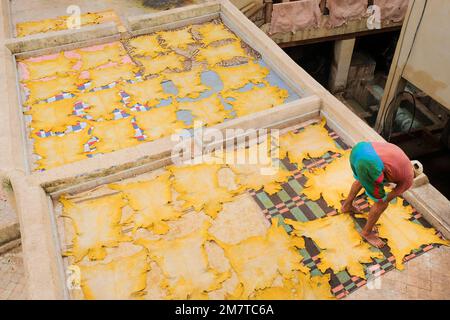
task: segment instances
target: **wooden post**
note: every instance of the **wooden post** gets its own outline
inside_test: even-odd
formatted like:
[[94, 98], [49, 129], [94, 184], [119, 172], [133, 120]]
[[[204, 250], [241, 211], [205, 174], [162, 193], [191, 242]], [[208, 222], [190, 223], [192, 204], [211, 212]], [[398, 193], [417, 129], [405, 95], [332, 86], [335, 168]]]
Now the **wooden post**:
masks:
[[271, 21], [272, 14], [273, 8], [273, 1], [271, 0], [264, 0], [265, 6], [265, 23], [270, 23]]
[[413, 46], [415, 30], [417, 30], [421, 15], [425, 7], [425, 0], [410, 0], [408, 11], [406, 15], [394, 57], [386, 84], [384, 94], [381, 102], [380, 107], [375, 125], [375, 129], [379, 132], [381, 131], [384, 121], [385, 115], [392, 102], [400, 91], [404, 88], [405, 82], [402, 77], [408, 58], [410, 52]]
[[342, 91], [346, 88], [347, 84], [347, 80], [354, 49], [355, 42], [355, 38], [347, 40], [339, 40], [335, 42], [334, 51], [334, 56], [330, 74], [329, 86], [331, 93]]

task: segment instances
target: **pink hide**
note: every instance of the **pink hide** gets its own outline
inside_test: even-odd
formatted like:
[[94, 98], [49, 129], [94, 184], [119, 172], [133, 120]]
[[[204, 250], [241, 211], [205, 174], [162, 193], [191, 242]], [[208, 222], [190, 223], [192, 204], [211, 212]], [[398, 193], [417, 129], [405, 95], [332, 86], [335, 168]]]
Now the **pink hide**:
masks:
[[321, 12], [319, 6], [319, 0], [302, 0], [276, 4], [273, 5], [272, 17], [270, 29], [270, 34], [273, 34], [281, 32], [294, 32], [307, 29], [313, 27], [318, 27], [321, 19]]
[[409, 0], [374, 0], [374, 5], [380, 6], [381, 14], [381, 19], [383, 22], [387, 22], [391, 21], [395, 22], [399, 22], [404, 20], [408, 6]]
[[329, 14], [328, 27], [338, 27], [344, 24], [349, 20], [359, 19], [363, 17], [366, 13], [368, 5], [368, 0], [328, 0], [326, 5], [330, 12]]

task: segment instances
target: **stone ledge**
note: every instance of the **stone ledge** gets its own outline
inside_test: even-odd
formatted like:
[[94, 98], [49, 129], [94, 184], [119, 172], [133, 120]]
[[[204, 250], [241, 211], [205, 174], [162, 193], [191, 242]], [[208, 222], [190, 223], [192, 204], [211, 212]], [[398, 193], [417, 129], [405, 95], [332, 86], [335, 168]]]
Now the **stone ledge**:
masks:
[[19, 238], [14, 240], [13, 240], [6, 243], [7, 244], [0, 245], [0, 255], [1, 255], [18, 247], [21, 245], [21, 239]]
[[17, 222], [7, 225], [0, 225], [0, 248], [5, 245], [6, 245], [11, 242], [16, 240], [20, 240], [20, 229], [18, 221], [15, 221]]
[[[0, 248], [6, 245], [12, 241], [20, 239], [20, 228], [17, 216], [13, 206], [13, 201], [12, 190], [8, 191], [7, 187], [0, 185]], [[1, 183], [7, 183], [2, 180]]]
[[118, 30], [117, 26], [113, 21], [101, 24], [82, 27], [76, 30], [64, 30], [39, 34], [24, 37], [4, 40], [6, 47], [14, 54], [42, 49], [47, 49], [53, 47], [100, 38], [118, 34]]

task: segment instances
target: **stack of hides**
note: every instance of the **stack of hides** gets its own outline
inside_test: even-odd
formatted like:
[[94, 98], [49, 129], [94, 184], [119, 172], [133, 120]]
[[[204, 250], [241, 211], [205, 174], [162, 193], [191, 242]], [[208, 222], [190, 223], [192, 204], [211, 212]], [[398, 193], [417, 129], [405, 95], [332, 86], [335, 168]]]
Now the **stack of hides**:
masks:
[[273, 34], [281, 32], [295, 32], [313, 27], [318, 27], [321, 19], [321, 12], [319, 6], [319, 0], [301, 0], [291, 2], [275, 4], [273, 6], [272, 18], [270, 30], [270, 34]]

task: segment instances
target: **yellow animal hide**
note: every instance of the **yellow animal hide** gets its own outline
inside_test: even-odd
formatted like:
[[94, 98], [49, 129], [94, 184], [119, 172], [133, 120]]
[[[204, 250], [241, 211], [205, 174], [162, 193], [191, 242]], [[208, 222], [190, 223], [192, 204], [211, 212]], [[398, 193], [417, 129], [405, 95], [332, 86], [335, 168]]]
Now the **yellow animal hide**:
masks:
[[38, 22], [34, 21], [31, 21], [19, 23], [16, 24], [17, 36], [19, 37], [23, 37], [29, 35], [48, 32], [53, 30], [54, 31], [58, 30], [61, 23], [60, 21], [55, 21], [51, 19], [45, 19], [47, 20], [42, 20]]
[[82, 131], [66, 134], [62, 136], [53, 136], [44, 138], [34, 137], [34, 150], [37, 155], [43, 158], [35, 162], [39, 165], [37, 169], [49, 169], [69, 163], [85, 159], [88, 159], [84, 151], [84, 144], [88, 142], [89, 138], [88, 130], [82, 130]]
[[288, 279], [294, 277], [296, 270], [302, 270], [306, 271], [306, 269], [301, 263], [302, 257], [295, 247], [300, 245], [299, 242], [304, 242], [288, 235], [282, 226], [278, 226], [275, 221], [265, 236], [258, 236], [249, 238], [235, 245], [230, 245], [218, 242], [220, 246], [224, 249], [226, 257], [229, 259], [231, 265], [236, 272], [243, 287], [242, 293], [239, 299], [247, 299], [254, 291], [266, 288], [271, 286], [274, 280], [279, 274]]
[[177, 48], [186, 49], [188, 45], [195, 43], [195, 40], [192, 35], [191, 31], [191, 27], [187, 27], [177, 30], [173, 30], [158, 32], [157, 35], [159, 35], [163, 41], [164, 45], [170, 48]]
[[238, 117], [239, 117], [258, 112], [283, 104], [288, 95], [288, 91], [284, 89], [281, 89], [275, 86], [266, 86], [262, 87], [253, 87], [251, 90], [243, 92], [235, 91], [229, 91], [223, 94], [224, 97], [233, 98], [233, 101], [227, 100], [230, 105], [232, 105]]
[[[17, 36], [22, 37], [34, 34], [50, 32], [51, 31], [57, 31], [64, 30], [68, 29], [67, 21], [70, 16], [60, 16], [60, 17], [35, 21], [30, 21], [18, 23], [16, 24]], [[106, 12], [92, 13], [88, 13], [80, 15], [80, 22], [81, 26], [86, 26], [101, 23], [107, 20], [107, 15], [111, 15], [111, 11], [104, 11]], [[112, 12], [114, 15], [116, 13]]]
[[199, 61], [206, 61], [209, 66], [217, 65], [217, 63], [230, 60], [234, 58], [240, 57], [249, 59], [249, 57], [245, 51], [242, 47], [239, 41], [238, 41], [216, 47], [214, 46], [209, 46], [205, 48], [201, 48], [195, 58]]
[[135, 78], [135, 74], [139, 71], [138, 70], [137, 66], [131, 63], [126, 64], [118, 65], [110, 67], [95, 69], [89, 71], [89, 77], [91, 84], [91, 88], [95, 88], [107, 85], [113, 82], [117, 82], [121, 80], [131, 80]]
[[213, 165], [199, 164], [201, 165], [172, 166], [168, 169], [173, 173], [174, 177], [173, 185], [175, 190], [180, 193], [178, 198], [185, 201], [184, 207], [188, 208], [192, 206], [197, 211], [203, 210], [205, 213], [214, 218], [222, 209], [222, 204], [233, 200], [233, 194], [225, 188], [219, 186], [217, 173], [221, 166], [217, 165]]
[[38, 101], [53, 97], [64, 92], [69, 93], [73, 93], [78, 91], [77, 86], [77, 81], [79, 81], [75, 76], [71, 75], [72, 76], [58, 77], [50, 80], [44, 81], [27, 81], [25, 84], [26, 88], [29, 89], [29, 96], [27, 100], [27, 104], [34, 103]]
[[131, 256], [118, 258], [106, 264], [100, 263], [93, 265], [80, 265], [81, 275], [81, 286], [85, 298], [92, 300], [124, 300], [141, 298], [146, 287], [146, 281], [147, 273], [149, 269], [149, 265], [147, 261], [147, 252], [145, 249]]
[[283, 279], [283, 286], [276, 286], [268, 287], [264, 289], [255, 291], [254, 295], [249, 298], [255, 300], [303, 300], [303, 287], [301, 282], [296, 283], [293, 279]]
[[236, 274], [229, 264], [227, 259], [224, 256], [224, 260], [226, 261], [231, 276], [221, 284], [221, 288], [213, 291], [208, 292], [208, 298], [211, 300], [224, 300], [230, 297], [230, 296], [234, 296], [239, 297], [242, 291], [242, 287]]
[[[395, 265], [397, 269], [402, 270], [404, 269], [403, 261], [404, 257], [411, 253], [412, 250], [421, 248], [419, 246], [430, 244], [439, 244], [450, 245], [450, 241], [441, 239], [436, 233], [435, 228], [426, 228], [409, 220], [413, 212], [412, 206], [403, 206], [401, 201], [398, 198], [395, 203], [390, 203], [387, 209], [382, 214], [377, 223], [379, 236], [387, 240], [387, 243], [390, 248], [392, 253], [396, 259]], [[358, 215], [362, 216], [366, 217], [366, 215]]]
[[201, 77], [202, 69], [197, 67], [198, 68], [192, 68], [192, 70], [184, 72], [172, 73], [168, 73], [164, 74], [164, 78], [173, 82], [178, 91], [177, 97], [182, 98], [188, 97], [194, 99], [199, 97], [201, 93], [210, 89], [209, 87], [204, 85], [201, 81]]
[[122, 227], [120, 223], [122, 215], [122, 208], [126, 205], [120, 194], [116, 194], [94, 199], [88, 200], [78, 203], [67, 199], [63, 197], [59, 200], [63, 205], [63, 215], [71, 219], [75, 233], [73, 240], [73, 250], [69, 254], [74, 256], [74, 258], [77, 262], [83, 259], [87, 255], [90, 260], [103, 260], [106, 256], [106, 252], [105, 248], [109, 248], [118, 246], [120, 242], [132, 240], [122, 233]]
[[62, 51], [55, 59], [39, 61], [31, 61], [30, 59], [22, 61], [26, 68], [29, 73], [29, 80], [39, 79], [55, 75], [62, 75], [67, 73], [71, 71], [77, 60], [66, 58]]
[[167, 299], [167, 282], [163, 273], [161, 269], [155, 261], [151, 261], [150, 266], [150, 270], [147, 274], [147, 281], [146, 294], [144, 298], [146, 300], [162, 300]]
[[141, 36], [133, 38], [129, 40], [128, 44], [131, 48], [133, 55], [154, 57], [161, 53], [166, 52], [166, 49], [162, 48], [158, 40], [157, 35], [144, 35], [146, 36]]
[[319, 271], [325, 272], [329, 267], [336, 273], [346, 269], [351, 274], [365, 279], [364, 266], [360, 263], [371, 263], [373, 258], [383, 258], [381, 251], [376, 252], [370, 250], [370, 245], [364, 242], [355, 228], [354, 222], [350, 215], [346, 214], [342, 214], [305, 222], [300, 222], [287, 219], [285, 222], [294, 228], [294, 235], [299, 237], [304, 236], [312, 239], [318, 246], [321, 250], [319, 255], [320, 261], [318, 265]]
[[97, 122], [92, 122], [93, 126], [92, 135], [98, 138], [100, 140], [95, 143], [96, 153], [106, 153], [115, 151], [134, 146], [140, 142], [134, 137], [135, 131], [132, 125], [130, 118], [125, 118], [117, 120]]
[[139, 103], [145, 105], [153, 106], [159, 103], [163, 99], [170, 97], [163, 90], [161, 85], [162, 79], [158, 77], [143, 81], [134, 83], [133, 84], [127, 83], [120, 86], [125, 92], [131, 96], [130, 103], [132, 105]]
[[242, 149], [243, 148], [235, 150], [236, 158], [236, 162], [228, 165], [236, 175], [238, 184], [245, 189], [250, 189], [259, 190], [262, 188], [269, 194], [274, 194], [282, 189], [282, 183], [287, 182], [292, 173], [279, 166], [278, 162], [274, 162], [269, 153], [270, 146], [265, 142], [258, 145], [254, 145], [248, 148]]
[[330, 274], [325, 275], [309, 277], [305, 276], [299, 278], [303, 285], [304, 292], [303, 297], [304, 300], [332, 300], [336, 299], [331, 292], [330, 279]]
[[332, 207], [338, 210], [341, 208], [341, 201], [345, 200], [352, 184], [355, 180], [353, 176], [349, 161], [350, 151], [345, 151], [341, 157], [336, 159], [324, 168], [318, 168], [311, 172], [305, 172], [304, 176], [308, 179], [302, 192], [310, 199], [314, 201], [318, 200], [322, 195], [328, 206]]
[[144, 75], [153, 75], [158, 74], [158, 75], [164, 71], [168, 70], [175, 71], [180, 71], [184, 69], [184, 64], [185, 58], [182, 56], [174, 52], [170, 52], [170, 53], [159, 55], [153, 58], [136, 58], [142, 65], [144, 69]]
[[124, 184], [113, 184], [109, 185], [110, 189], [121, 191], [135, 213], [133, 218], [135, 230], [141, 227], [147, 228], [157, 233], [166, 233], [168, 230], [168, 225], [163, 221], [175, 219], [181, 216], [182, 212], [176, 210], [170, 203], [172, 199], [171, 184], [169, 178], [171, 173], [167, 172], [151, 180], [147, 181], [143, 181]]
[[264, 236], [269, 228], [270, 224], [254, 200], [249, 194], [245, 193], [237, 198], [233, 201], [223, 205], [223, 209], [214, 221], [208, 231], [213, 237], [223, 243], [230, 244], [236, 244], [251, 237], [258, 236]]
[[330, 275], [317, 276], [311, 277], [299, 271], [296, 271], [291, 279], [283, 279], [283, 286], [275, 286], [261, 290], [257, 290], [251, 298], [257, 300], [331, 300], [335, 299], [331, 292], [331, 287], [329, 283], [330, 279]]
[[100, 23], [100, 21], [102, 17], [102, 15], [97, 13], [87, 13], [80, 16], [81, 24], [83, 26], [92, 25]]
[[212, 43], [212, 42], [229, 39], [237, 40], [238, 39], [235, 34], [228, 30], [223, 24], [209, 23], [205, 23], [198, 28], [198, 31], [202, 39], [202, 44], [208, 45]]
[[120, 62], [127, 54], [123, 46], [120, 42], [114, 42], [116, 43], [107, 44], [102, 50], [91, 51], [80, 49], [76, 51], [81, 57], [82, 66], [82, 70], [86, 70], [94, 68], [105, 64], [109, 62]]
[[223, 89], [224, 91], [242, 88], [249, 83], [258, 84], [262, 83], [266, 83], [265, 79], [270, 72], [270, 70], [250, 60], [248, 63], [228, 67], [218, 66], [213, 67], [211, 70], [217, 73], [221, 80], [223, 84]]
[[56, 31], [65, 29], [64, 22], [60, 19], [45, 19], [38, 21], [29, 21], [18, 23], [16, 24], [17, 36], [22, 37], [34, 34], [45, 33], [51, 31]]
[[204, 223], [201, 228], [185, 236], [173, 239], [167, 239], [153, 240], [141, 238], [136, 241], [137, 244], [145, 246], [149, 251], [151, 258], [155, 260], [166, 276], [168, 287], [168, 299], [196, 299], [203, 298], [208, 291], [212, 291], [220, 288], [221, 283], [230, 276], [228, 272], [221, 273], [213, 269], [209, 266], [208, 259], [205, 250], [205, 245], [208, 236], [207, 233], [208, 223]]
[[281, 158], [284, 158], [287, 154], [290, 162], [296, 164], [299, 169], [303, 169], [303, 160], [309, 157], [316, 158], [323, 156], [327, 152], [334, 152], [338, 153], [343, 151], [338, 149], [334, 140], [330, 137], [326, 128], [324, 129], [325, 121], [322, 121], [322, 123], [308, 126], [302, 131], [296, 134], [292, 132], [289, 133], [280, 137], [280, 142]]
[[81, 119], [73, 115], [73, 111], [76, 99], [71, 98], [60, 100], [50, 103], [33, 104], [25, 114], [31, 115], [32, 119], [30, 126], [36, 131], [42, 130], [46, 131], [63, 132], [67, 129], [67, 126], [76, 125]]
[[135, 113], [135, 117], [138, 127], [142, 129], [147, 137], [147, 140], [151, 141], [160, 138], [168, 136], [175, 133], [180, 130], [186, 127], [182, 121], [177, 120], [176, 111], [176, 106], [172, 105], [168, 105], [170, 106], [155, 107], [148, 111], [138, 112]]
[[227, 116], [229, 116], [228, 112], [224, 108], [219, 98], [216, 94], [210, 95], [210, 97], [195, 101], [191, 102], [182, 102], [178, 103], [178, 110], [189, 110], [193, 116], [195, 120], [200, 121], [209, 126], [217, 124], [223, 122]]
[[85, 112], [91, 116], [96, 120], [101, 118], [105, 120], [111, 120], [114, 118], [113, 111], [122, 107], [120, 91], [117, 87], [112, 87], [114, 88], [91, 92], [84, 93], [79, 96], [79, 100], [88, 105], [88, 109], [85, 109]]

